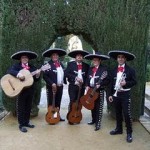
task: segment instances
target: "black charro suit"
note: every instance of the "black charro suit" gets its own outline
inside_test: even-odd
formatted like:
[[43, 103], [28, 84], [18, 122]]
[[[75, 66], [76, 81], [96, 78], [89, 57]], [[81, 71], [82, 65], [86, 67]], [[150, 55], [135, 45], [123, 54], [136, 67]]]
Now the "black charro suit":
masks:
[[[98, 89], [96, 90], [99, 91], [100, 89], [104, 89], [104, 87], [108, 85], [109, 81], [107, 67], [100, 65], [97, 70], [95, 76], [96, 76], [99, 78], [95, 78], [95, 83], [94, 88], [95, 86], [102, 74], [102, 73], [106, 71], [107, 73], [106, 78], [104, 78], [104, 79], [101, 83], [101, 87]], [[87, 77], [86, 86], [89, 86], [90, 88], [90, 80], [93, 73], [92, 69], [94, 68], [92, 67], [90, 67], [88, 72]]]
[[90, 67], [88, 73], [87, 77], [86, 86], [91, 87], [89, 88], [94, 88], [101, 77], [103, 72], [106, 72], [106, 76], [102, 81], [100, 84], [100, 88], [97, 89], [96, 92], [100, 93], [100, 94], [97, 100], [95, 101], [94, 108], [91, 112], [92, 114], [92, 122], [95, 123], [95, 127], [99, 129], [100, 129], [101, 125], [101, 122], [103, 113], [104, 97], [104, 89], [109, 83], [109, 77], [107, 69], [107, 67], [100, 65], [99, 66], [95, 74], [95, 77], [98, 77], [94, 79], [94, 83], [95, 83], [93, 87], [90, 86], [90, 81], [93, 74], [93, 67]]
[[[117, 130], [122, 132], [123, 128], [122, 127], [122, 123], [123, 119], [122, 112], [124, 116], [127, 129], [127, 134], [131, 134], [132, 132], [132, 127], [131, 112], [130, 103], [131, 105], [130, 92], [130, 88], [134, 86], [136, 83], [136, 79], [135, 70], [127, 65], [128, 64], [125, 64], [124, 71], [126, 78], [125, 76], [126, 85], [122, 88], [128, 91], [124, 91], [122, 90], [117, 92], [117, 97], [114, 97], [113, 95], [114, 105], [115, 103], [116, 117], [116, 128]], [[111, 73], [111, 82], [110, 86], [111, 91], [110, 95], [112, 96], [115, 92], [115, 90], [114, 90], [117, 77], [117, 68], [119, 67], [116, 67]]]
[[[133, 87], [136, 83], [136, 79], [135, 70], [127, 65], [126, 63], [125, 66], [125, 71], [124, 72], [126, 76], [125, 81], [126, 81], [126, 85], [124, 87], [123, 85], [123, 89], [127, 89]], [[112, 81], [110, 85], [111, 85], [111, 94], [113, 95], [115, 91], [114, 92], [114, 88], [116, 81], [117, 75], [117, 71], [118, 67], [115, 67], [113, 71], [112, 69], [111, 76], [111, 81]]]
[[[18, 96], [16, 102], [16, 107], [17, 111], [18, 121], [21, 126], [24, 126], [28, 124], [29, 123], [30, 115], [32, 104], [33, 97], [34, 93], [34, 83], [32, 86], [27, 88], [23, 89], [19, 95]], [[23, 68], [21, 64], [22, 63], [16, 63], [18, 64], [14, 64], [12, 67], [11, 66], [7, 72], [8, 73], [16, 77], [20, 70], [24, 69]], [[29, 71], [32, 72], [36, 70], [37, 70], [36, 67], [30, 64], [28, 66], [30, 67]], [[34, 81], [38, 81], [38, 79], [34, 76], [33, 75]]]
[[[77, 62], [76, 61], [72, 61], [70, 62], [69, 62], [65, 71], [65, 76], [68, 80], [69, 84], [69, 89], [68, 89], [70, 100], [70, 102], [69, 107], [73, 101], [77, 100], [78, 93], [79, 91], [79, 87], [76, 85], [75, 84], [76, 79], [78, 70]], [[89, 67], [89, 65], [83, 62], [82, 63], [82, 73], [83, 83], [82, 85], [80, 97], [84, 95], [85, 88], [85, 84], [88, 71]]]
[[[52, 85], [54, 82], [57, 86], [57, 89], [55, 97], [55, 106], [60, 108], [62, 96], [63, 90], [63, 83], [60, 85], [57, 84], [57, 73], [56, 66], [55, 66], [53, 61], [51, 59], [48, 63], [50, 64], [51, 68], [51, 69], [44, 71], [43, 75], [43, 79], [44, 79], [46, 83], [47, 97], [48, 102], [48, 106], [51, 105], [52, 105], [52, 100], [53, 102], [52, 96], [53, 98], [52, 94], [53, 95], [52, 89]], [[62, 63], [60, 62], [61, 67], [64, 69], [64, 67]]]

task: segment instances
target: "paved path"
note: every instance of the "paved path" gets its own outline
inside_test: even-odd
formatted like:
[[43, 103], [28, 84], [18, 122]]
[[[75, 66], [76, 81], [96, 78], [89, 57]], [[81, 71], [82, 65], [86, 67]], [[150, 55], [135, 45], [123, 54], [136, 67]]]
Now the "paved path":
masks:
[[[67, 121], [58, 123], [57, 125], [48, 125], [45, 121], [45, 115], [47, 111], [45, 107], [46, 105], [46, 98], [44, 98], [44, 94], [42, 94], [42, 100], [40, 106], [39, 116], [31, 119], [32, 123], [36, 125], [36, 128], [28, 130], [28, 133], [21, 133], [18, 129], [17, 119], [12, 116], [11, 114], [7, 116], [4, 120], [0, 122], [0, 150], [101, 150], [142, 150], [150, 150], [150, 135], [141, 124], [140, 122], [133, 122], [133, 130], [134, 128], [133, 135], [134, 141], [131, 143], [127, 143], [125, 139], [126, 139], [125, 128], [124, 129], [124, 134], [120, 135], [113, 136], [109, 135], [109, 131], [114, 128], [115, 124], [115, 120], [111, 118], [109, 114], [107, 114], [105, 105], [101, 131], [94, 131], [94, 126], [87, 125], [87, 123], [91, 118], [90, 111], [83, 109], [82, 111], [83, 115], [83, 119], [80, 125], [68, 125]], [[65, 118], [67, 112], [68, 96], [64, 88], [64, 96], [62, 104], [61, 115]]]

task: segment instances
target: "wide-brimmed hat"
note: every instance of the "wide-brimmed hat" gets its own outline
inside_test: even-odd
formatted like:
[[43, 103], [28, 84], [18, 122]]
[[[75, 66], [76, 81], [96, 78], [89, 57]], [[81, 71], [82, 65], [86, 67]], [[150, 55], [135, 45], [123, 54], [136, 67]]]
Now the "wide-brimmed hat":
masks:
[[37, 53], [30, 51], [26, 50], [22, 50], [20, 51], [19, 51], [15, 53], [11, 56], [11, 58], [16, 60], [20, 60], [22, 56], [26, 56], [30, 59], [34, 59], [38, 57]]
[[94, 54], [90, 54], [85, 56], [84, 58], [90, 60], [92, 60], [94, 58], [98, 58], [102, 60], [106, 60], [110, 58], [109, 56], [105, 55], [103, 55], [99, 52], [95, 52]]
[[83, 57], [89, 54], [90, 53], [84, 50], [79, 50], [75, 49], [77, 50], [72, 50], [72, 51], [68, 53], [68, 57], [69, 56], [73, 58], [77, 57], [76, 56], [76, 55], [81, 54]]
[[134, 59], [135, 58], [136, 58], [134, 54], [128, 52], [123, 50], [111, 50], [113, 51], [109, 51], [108, 54], [110, 57], [116, 60], [117, 60], [117, 56], [122, 54], [123, 55], [124, 55], [127, 61], [130, 61]]
[[56, 53], [60, 56], [62, 56], [66, 55], [66, 51], [64, 49], [56, 48], [51, 48], [53, 49], [49, 49], [43, 52], [42, 55], [44, 57], [52, 57], [50, 56], [54, 53]]

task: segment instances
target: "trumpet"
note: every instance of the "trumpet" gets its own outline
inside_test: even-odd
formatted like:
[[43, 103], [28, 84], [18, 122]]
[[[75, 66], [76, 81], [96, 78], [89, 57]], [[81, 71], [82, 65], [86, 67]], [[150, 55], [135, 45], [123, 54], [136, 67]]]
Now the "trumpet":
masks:
[[117, 97], [117, 94], [120, 89], [121, 91], [122, 86], [121, 88], [121, 85], [120, 85], [123, 80], [125, 80], [126, 76], [126, 74], [124, 72], [121, 76], [121, 77], [117, 84], [115, 88], [116, 90], [113, 96], [116, 97]]

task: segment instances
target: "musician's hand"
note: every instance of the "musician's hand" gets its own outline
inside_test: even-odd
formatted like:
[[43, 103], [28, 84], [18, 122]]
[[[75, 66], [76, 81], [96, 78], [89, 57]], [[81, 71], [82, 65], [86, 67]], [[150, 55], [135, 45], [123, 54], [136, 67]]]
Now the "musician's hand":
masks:
[[25, 76], [20, 73], [17, 74], [17, 78], [18, 78], [22, 81], [26, 80], [25, 79]]
[[90, 88], [88, 85], [85, 90], [85, 95], [87, 93]]
[[76, 81], [81, 82], [79, 83], [83, 83], [83, 80], [81, 78], [77, 77], [76, 76]]
[[113, 102], [113, 97], [111, 96], [109, 96], [108, 100], [109, 98], [109, 102]]
[[126, 85], [126, 81], [124, 79], [123, 82], [122, 80], [120, 84], [121, 86], [121, 87], [125, 85]]
[[55, 92], [57, 91], [57, 87], [55, 83], [53, 83], [52, 86], [52, 91]]
[[41, 70], [37, 69], [36, 72], [36, 78], [39, 78], [40, 76]]
[[97, 90], [100, 86], [98, 83], [96, 86]]

